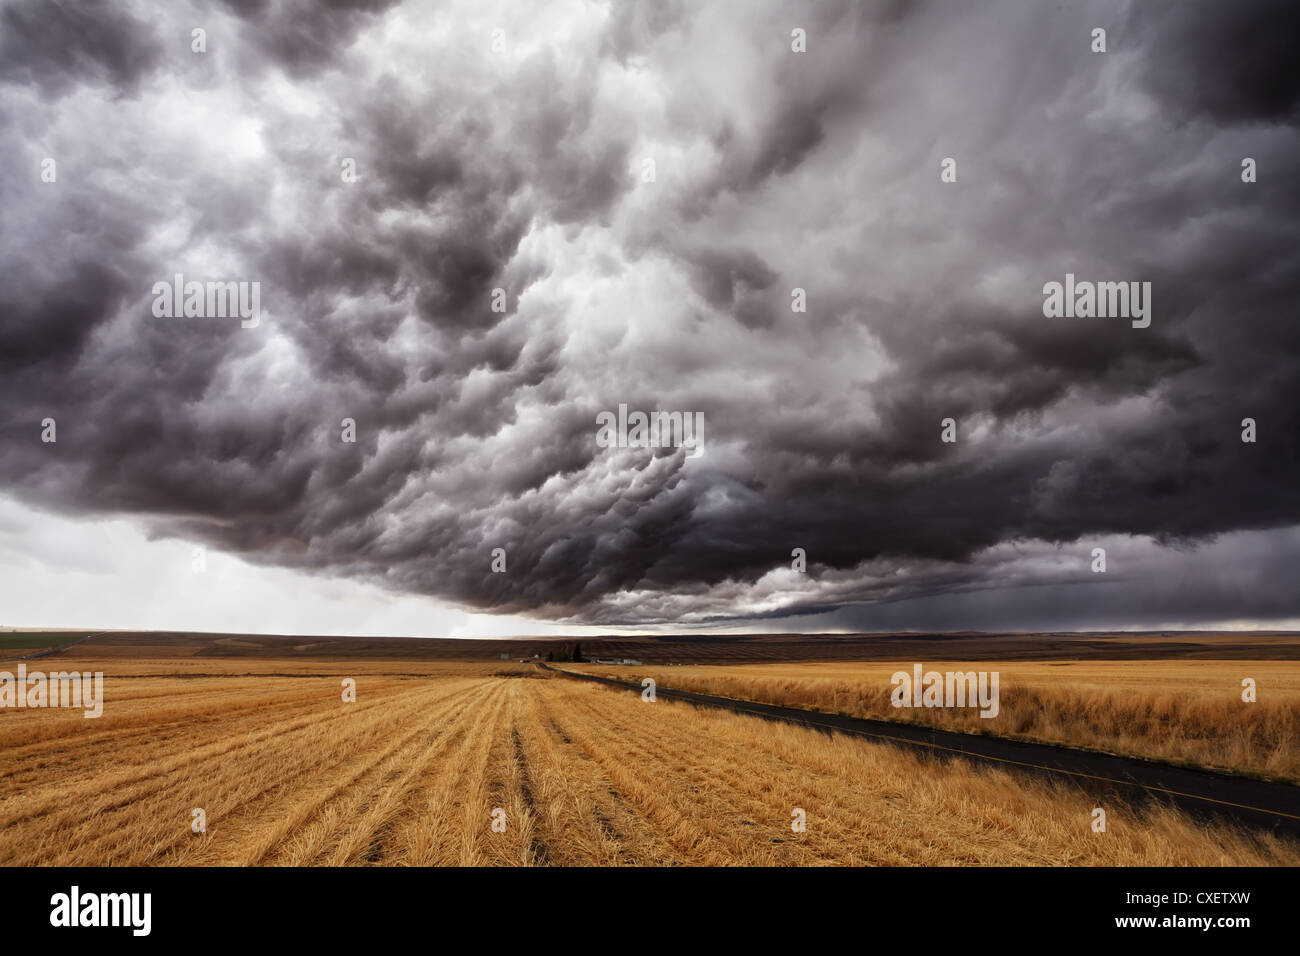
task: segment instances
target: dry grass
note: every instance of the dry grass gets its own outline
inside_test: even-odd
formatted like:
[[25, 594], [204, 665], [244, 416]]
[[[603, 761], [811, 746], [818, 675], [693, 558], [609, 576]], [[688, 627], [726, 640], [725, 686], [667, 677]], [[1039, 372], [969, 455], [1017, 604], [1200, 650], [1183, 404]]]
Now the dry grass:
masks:
[[[900, 669], [911, 673], [911, 663], [798, 663], [671, 667], [577, 666], [582, 670], [638, 681], [647, 675], [666, 687], [852, 716], [917, 722], [947, 729], [1014, 737], [1229, 770], [1294, 781], [1300, 780], [1300, 662], [1288, 661], [1194, 661], [978, 662], [923, 661], [926, 671], [998, 671], [1000, 675], [1000, 712], [995, 718], [981, 718], [975, 709], [924, 708], [899, 710], [890, 705], [891, 675]], [[1243, 677], [1255, 678], [1259, 694], [1255, 704], [1241, 701]]]
[[[311, 663], [293, 676], [245, 675], [246, 662], [193, 662], [214, 676], [168, 677], [175, 660], [136, 665], [133, 677], [107, 671], [105, 716], [91, 721], [59, 711], [0, 711], [0, 865], [537, 865], [931, 864], [1206, 865], [1300, 864], [1298, 844], [1200, 824], [1164, 807], [1138, 811], [1107, 801], [1109, 831], [1098, 835], [1089, 828], [1096, 798], [1066, 785], [957, 761], [942, 763], [867, 741], [682, 705], [562, 679], [513, 679], [529, 670], [503, 665], [420, 664], [412, 677], [406, 663], [377, 664], [366, 674], [344, 665], [326, 677]], [[339, 676], [358, 676], [358, 702], [341, 703]], [[208, 833], [190, 832], [191, 809], [207, 811]], [[791, 832], [791, 810], [807, 811], [807, 833]], [[506, 832], [491, 832], [492, 809], [505, 810]]]

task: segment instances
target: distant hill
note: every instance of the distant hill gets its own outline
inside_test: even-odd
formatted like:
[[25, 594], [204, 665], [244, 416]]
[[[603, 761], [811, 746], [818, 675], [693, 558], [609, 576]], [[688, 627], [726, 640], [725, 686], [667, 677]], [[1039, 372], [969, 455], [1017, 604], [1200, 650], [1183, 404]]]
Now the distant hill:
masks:
[[[546, 657], [547, 653], [580, 642], [586, 659], [632, 658], [647, 664], [726, 663], [797, 660], [945, 660], [1158, 659], [1162, 658], [1300, 660], [1300, 632], [1131, 632], [1012, 634], [871, 634], [849, 635], [807, 634], [614, 636], [609, 637], [490, 639], [354, 637], [134, 631], [116, 631], [96, 635], [76, 646], [76, 654], [87, 657], [358, 658], [429, 660], [490, 660]], [[49, 648], [83, 638], [94, 631], [13, 631], [0, 634], [0, 656], [9, 657], [23, 650]]]

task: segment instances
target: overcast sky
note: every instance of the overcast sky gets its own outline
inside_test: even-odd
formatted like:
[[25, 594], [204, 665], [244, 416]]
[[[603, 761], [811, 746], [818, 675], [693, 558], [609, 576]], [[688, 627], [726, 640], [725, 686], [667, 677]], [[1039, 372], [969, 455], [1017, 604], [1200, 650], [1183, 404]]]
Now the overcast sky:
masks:
[[[1300, 626], [1300, 9], [1292, 0], [1201, 2], [429, 2], [252, 0], [94, 3], [15, 0], [0, 12], [0, 624], [475, 636], [697, 626], [763, 630], [1028, 629]], [[620, 407], [702, 414], [703, 450], [601, 447], [595, 419]], [[1151, 283], [1150, 319], [1044, 316], [1044, 283], [1077, 280]], [[154, 285], [184, 279], [260, 283], [259, 319], [156, 316]]]

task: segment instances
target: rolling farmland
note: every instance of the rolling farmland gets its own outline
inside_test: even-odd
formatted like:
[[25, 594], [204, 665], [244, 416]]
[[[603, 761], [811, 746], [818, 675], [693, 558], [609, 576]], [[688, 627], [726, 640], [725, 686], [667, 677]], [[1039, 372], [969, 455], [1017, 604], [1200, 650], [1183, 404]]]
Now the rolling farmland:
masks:
[[[0, 864], [174, 865], [907, 865], [912, 864], [1227, 865], [1300, 863], [1300, 846], [1281, 838], [1208, 826], [1164, 807], [1109, 806], [1109, 831], [1098, 835], [1088, 825], [1095, 799], [1074, 787], [954, 760], [943, 763], [884, 745], [661, 700], [649, 704], [630, 694], [548, 675], [530, 665], [504, 662], [265, 660], [201, 658], [118, 659], [60, 660], [60, 666], [106, 671], [105, 716], [92, 721], [65, 710], [0, 711]], [[342, 701], [341, 682], [356, 680], [356, 702]], [[806, 831], [791, 829], [797, 809], [807, 818]], [[206, 832], [194, 832], [195, 810], [202, 810]]]

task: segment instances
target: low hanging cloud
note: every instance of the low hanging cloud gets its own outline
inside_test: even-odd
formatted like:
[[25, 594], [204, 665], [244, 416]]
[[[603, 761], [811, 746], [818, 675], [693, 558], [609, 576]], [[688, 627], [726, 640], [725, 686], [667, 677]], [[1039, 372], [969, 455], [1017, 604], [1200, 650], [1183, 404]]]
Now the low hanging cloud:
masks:
[[[258, 564], [347, 577], [480, 610], [602, 625], [715, 622], [819, 614], [867, 627], [870, 607], [951, 608], [954, 596], [1011, 591], [1035, 623], [1048, 618], [1038, 594], [1098, 594], [1088, 555], [1098, 545], [1142, 555], [1108, 570], [1169, 591], [1186, 554], [1226, 538], [1218, 554], [1267, 555], [1300, 524], [1300, 189], [1300, 33], [1292, 3], [738, 3], [541, 4], [386, 2], [81, 3], [16, 0], [0, 5], [0, 207], [0, 480], [10, 496], [65, 516], [132, 516], [155, 533], [198, 541]], [[1114, 318], [1045, 318], [1043, 283], [1078, 280], [1151, 282], [1151, 326]], [[599, 447], [596, 415], [619, 407], [703, 413], [705, 450]], [[261, 320], [155, 316], [153, 287], [174, 278], [259, 283]], [[1189, 602], [1187, 621], [1239, 618], [1252, 600], [1266, 617], [1300, 616], [1264, 572], [1226, 596]], [[967, 628], [1016, 620], [971, 602], [931, 617]], [[505, 549], [507, 572], [491, 572], [492, 548]], [[1241, 441], [1243, 418], [1256, 420], [1256, 442]], [[805, 550], [807, 571], [791, 570], [793, 548]]]

